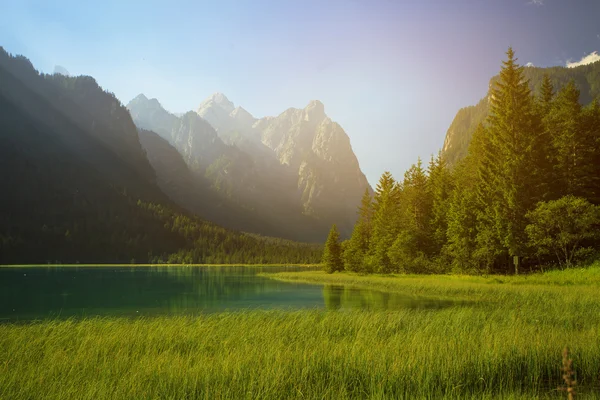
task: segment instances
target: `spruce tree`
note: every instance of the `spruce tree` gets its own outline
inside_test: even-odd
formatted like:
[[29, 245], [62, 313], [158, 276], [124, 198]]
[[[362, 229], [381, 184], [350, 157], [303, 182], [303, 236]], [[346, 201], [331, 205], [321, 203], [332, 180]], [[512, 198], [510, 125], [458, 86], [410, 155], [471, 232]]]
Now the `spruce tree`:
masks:
[[476, 201], [473, 186], [476, 176], [473, 169], [469, 164], [470, 159], [467, 157], [454, 168], [455, 186], [449, 200], [449, 206], [447, 220], [448, 227], [446, 232], [447, 238], [447, 242], [445, 246], [445, 252], [451, 257], [452, 263], [452, 269], [457, 272], [466, 272], [475, 269], [473, 254], [476, 247]]
[[336, 225], [334, 224], [331, 229], [328, 236], [323, 253], [322, 262], [324, 269], [327, 273], [331, 273], [343, 270], [342, 251], [340, 240], [340, 235]]
[[581, 126], [583, 131], [585, 144], [588, 150], [586, 165], [580, 166], [584, 168], [585, 178], [583, 184], [583, 196], [592, 203], [597, 205], [600, 204], [600, 103], [597, 99], [583, 109]]
[[443, 253], [451, 258], [452, 269], [457, 272], [473, 272], [490, 271], [505, 251], [501, 243], [496, 224], [494, 199], [499, 195], [495, 186], [498, 172], [496, 158], [490, 138], [489, 132], [483, 124], [479, 124], [476, 128], [469, 146], [467, 156], [453, 169], [453, 188], [448, 201], [446, 242]]
[[388, 253], [389, 258], [396, 269], [408, 272], [421, 272], [426, 266], [431, 249], [432, 240], [430, 229], [431, 201], [427, 175], [419, 158], [417, 164], [412, 165], [410, 169], [405, 173], [399, 205], [398, 216], [397, 234], [393, 244]]
[[548, 75], [549, 74], [544, 74], [541, 87], [539, 99], [539, 103], [542, 107], [546, 114], [549, 112], [551, 107], [554, 96], [554, 88]]
[[[494, 216], [494, 224], [501, 244], [505, 249], [509, 256], [522, 256], [526, 254], [526, 238], [525, 227], [527, 226], [526, 213], [533, 208], [541, 197], [540, 190], [542, 184], [538, 170], [538, 150], [541, 136], [534, 112], [532, 98], [528, 83], [524, 78], [523, 67], [518, 65], [513, 49], [507, 51], [508, 60], [504, 61], [499, 80], [492, 90], [490, 115], [488, 119], [488, 133], [490, 144], [490, 154], [494, 155], [491, 172], [495, 174], [494, 178], [485, 182], [493, 196], [490, 210]], [[488, 230], [492, 231], [489, 225]]]
[[372, 232], [371, 241], [369, 247], [369, 267], [376, 272], [385, 273], [389, 273], [393, 271], [393, 267], [388, 255], [388, 251], [397, 236], [398, 212], [398, 201], [400, 189], [390, 172], [386, 171], [381, 177], [376, 187], [374, 199], [374, 210], [372, 224]]
[[431, 198], [431, 210], [430, 229], [432, 237], [432, 255], [439, 256], [447, 242], [448, 216], [450, 205], [449, 199], [453, 189], [453, 185], [451, 172], [440, 152], [435, 160], [432, 156], [428, 172], [428, 188]]
[[548, 121], [551, 117], [551, 113], [555, 97], [554, 88], [548, 74], [545, 74], [543, 78], [539, 96], [536, 99], [535, 104], [537, 123], [539, 124], [540, 136], [537, 149], [537, 171], [539, 175], [540, 189], [541, 195], [539, 200], [549, 200], [557, 190], [556, 186], [559, 181], [553, 166], [553, 159], [552, 136], [548, 126]]
[[358, 210], [359, 216], [358, 220], [354, 227], [351, 237], [345, 246], [343, 256], [345, 269], [350, 271], [359, 272], [369, 272], [365, 261], [365, 257], [369, 249], [372, 231], [373, 205], [369, 189], [366, 188]]
[[588, 143], [586, 143], [585, 133], [582, 124], [582, 108], [579, 102], [580, 93], [574, 82], [570, 82], [558, 92], [546, 122], [552, 146], [552, 159], [554, 166], [556, 182], [554, 195], [555, 199], [571, 194], [578, 196], [584, 195], [585, 177], [586, 162], [590, 162]]

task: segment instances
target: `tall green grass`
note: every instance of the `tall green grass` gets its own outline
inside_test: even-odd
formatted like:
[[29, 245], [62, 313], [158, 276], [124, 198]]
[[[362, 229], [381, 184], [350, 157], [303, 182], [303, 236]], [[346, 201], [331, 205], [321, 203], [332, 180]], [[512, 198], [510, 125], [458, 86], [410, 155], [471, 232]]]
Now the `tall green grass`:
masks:
[[[162, 317], [147, 319], [89, 319], [0, 325], [0, 399], [112, 399], [116, 398], [139, 399], [289, 399], [404, 398], [408, 399], [565, 398], [565, 393], [557, 390], [561, 384], [562, 348], [569, 345], [577, 380], [578, 398], [600, 398], [600, 292], [595, 284], [580, 282], [568, 273], [525, 278], [485, 277], [363, 277], [345, 274], [326, 275], [316, 272], [280, 273], [279, 278], [352, 285], [425, 296], [466, 299], [471, 301], [441, 309], [419, 309], [388, 311], [256, 311], [215, 314], [198, 317]], [[558, 284], [562, 280], [572, 280], [571, 284]]]

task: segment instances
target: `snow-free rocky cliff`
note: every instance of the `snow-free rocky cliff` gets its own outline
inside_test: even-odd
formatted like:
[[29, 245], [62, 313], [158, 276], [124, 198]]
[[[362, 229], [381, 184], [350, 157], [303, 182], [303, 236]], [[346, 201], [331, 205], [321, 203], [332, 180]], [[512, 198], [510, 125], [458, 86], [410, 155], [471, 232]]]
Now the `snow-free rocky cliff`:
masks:
[[219, 177], [214, 183], [219, 189], [226, 188], [231, 197], [241, 204], [249, 203], [256, 208], [263, 207], [265, 212], [300, 213], [318, 222], [315, 226], [319, 232], [314, 237], [319, 240], [323, 238], [330, 224], [336, 223], [344, 235], [349, 235], [356, 218], [356, 209], [365, 190], [369, 186], [351, 146], [349, 138], [341, 126], [327, 117], [323, 103], [313, 100], [303, 109], [289, 108], [278, 116], [257, 119], [242, 107], [237, 107], [223, 94], [215, 93], [200, 104], [194, 117], [190, 111], [180, 119], [164, 110], [155, 99], [150, 100], [141, 94], [127, 105], [136, 124], [141, 128], [153, 130], [170, 142], [183, 156], [186, 163], [209, 178]]

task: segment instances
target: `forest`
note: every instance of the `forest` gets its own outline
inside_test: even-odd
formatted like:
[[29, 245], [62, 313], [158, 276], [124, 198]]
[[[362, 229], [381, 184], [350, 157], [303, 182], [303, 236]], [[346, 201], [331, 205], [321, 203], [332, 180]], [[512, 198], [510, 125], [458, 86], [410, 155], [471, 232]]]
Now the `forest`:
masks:
[[0, 264], [121, 263], [318, 263], [322, 246], [266, 237], [223, 228], [196, 216], [177, 205], [159, 189], [155, 173], [139, 141], [138, 132], [128, 111], [113, 94], [103, 90], [93, 78], [87, 76], [71, 77], [39, 74], [26, 57], [10, 55], [0, 47], [0, 168], [3, 172], [0, 176], [0, 210]]
[[350, 239], [341, 242], [337, 228], [333, 225], [326, 243], [323, 258], [324, 267], [329, 273], [344, 270], [365, 273], [488, 273], [515, 274], [557, 267], [564, 268], [594, 258], [600, 248], [598, 229], [600, 222], [600, 107], [597, 97], [586, 106], [580, 104], [580, 91], [573, 79], [561, 87], [554, 87], [549, 76], [544, 75], [538, 94], [534, 94], [513, 50], [509, 48], [498, 79], [494, 81], [488, 101], [489, 113], [486, 119], [478, 125], [468, 146], [468, 154], [450, 168], [442, 153], [430, 160], [426, 167], [420, 159], [399, 179], [384, 171], [372, 195], [366, 190], [358, 212], [359, 216]]

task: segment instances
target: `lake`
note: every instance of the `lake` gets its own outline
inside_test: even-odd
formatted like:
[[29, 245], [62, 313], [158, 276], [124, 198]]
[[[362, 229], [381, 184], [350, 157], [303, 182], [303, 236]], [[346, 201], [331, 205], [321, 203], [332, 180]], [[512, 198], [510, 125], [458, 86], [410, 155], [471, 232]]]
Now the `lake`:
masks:
[[449, 306], [451, 302], [410, 297], [398, 294], [328, 285], [324, 286], [284, 282], [257, 275], [262, 273], [306, 270], [302, 267], [161, 266], [140, 267], [120, 266], [41, 267], [0, 268], [0, 321], [12, 321], [54, 318], [105, 316], [191, 315], [200, 313], [254, 309], [302, 309], [313, 308], [335, 310], [360, 309], [439, 308]]

